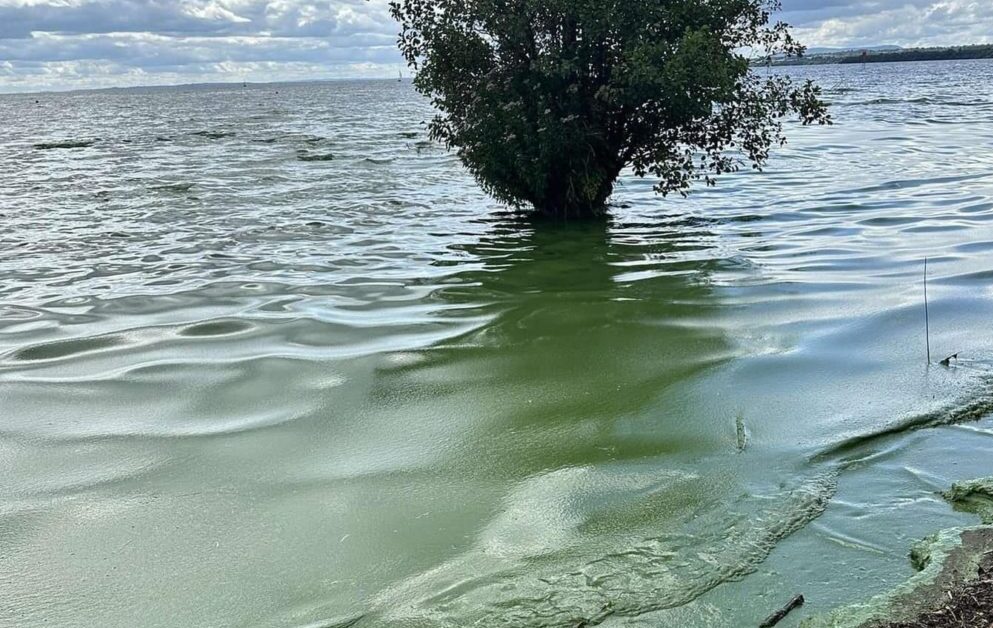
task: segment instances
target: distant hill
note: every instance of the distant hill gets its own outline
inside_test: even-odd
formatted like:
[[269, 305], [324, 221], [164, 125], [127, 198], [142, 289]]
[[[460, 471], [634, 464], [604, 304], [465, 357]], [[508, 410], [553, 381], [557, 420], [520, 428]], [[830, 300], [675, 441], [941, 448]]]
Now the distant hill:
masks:
[[836, 55], [841, 54], [860, 54], [862, 50], [873, 52], [885, 52], [902, 50], [902, 47], [894, 45], [879, 45], [875, 46], [856, 48], [822, 47], [814, 47], [808, 48], [806, 53], [808, 56], [830, 54]]
[[779, 66], [829, 64], [867, 63], [942, 60], [983, 59], [993, 58], [993, 43], [967, 46], [919, 48], [902, 48], [894, 46], [884, 46], [846, 50], [810, 49], [804, 57], [792, 58], [781, 57], [773, 59], [772, 65]]

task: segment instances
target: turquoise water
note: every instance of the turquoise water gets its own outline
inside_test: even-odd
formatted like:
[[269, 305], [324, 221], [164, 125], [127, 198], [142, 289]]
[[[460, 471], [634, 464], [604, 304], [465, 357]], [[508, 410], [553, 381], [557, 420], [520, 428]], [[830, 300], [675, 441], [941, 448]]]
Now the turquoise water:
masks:
[[[752, 626], [801, 591], [809, 604], [788, 621], [876, 593], [909, 576], [909, 542], [941, 527], [976, 520], [951, 510], [934, 492], [959, 479], [993, 474], [993, 421], [987, 420], [993, 303], [993, 63], [980, 61], [798, 68], [826, 88], [836, 125], [797, 129], [764, 173], [742, 172], [682, 199], [655, 197], [648, 182], [625, 176], [605, 223], [553, 225], [524, 221], [484, 197], [451, 155], [426, 140], [422, 123], [432, 112], [408, 83], [378, 82], [183, 88], [0, 97], [0, 226], [0, 624], [23, 626], [573, 626], [584, 620], [609, 626]], [[923, 257], [928, 256], [933, 361], [961, 352], [951, 367], [925, 364]], [[37, 148], [65, 141], [88, 143], [80, 148]]]

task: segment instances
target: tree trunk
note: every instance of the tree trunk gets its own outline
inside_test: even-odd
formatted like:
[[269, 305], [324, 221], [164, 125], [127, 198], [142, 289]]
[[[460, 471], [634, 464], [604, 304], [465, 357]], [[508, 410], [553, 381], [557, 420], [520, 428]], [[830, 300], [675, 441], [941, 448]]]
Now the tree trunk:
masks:
[[613, 190], [615, 175], [606, 179], [607, 183], [602, 184], [594, 195], [590, 198], [583, 198], [570, 194], [570, 184], [560, 178], [551, 182], [544, 198], [539, 201], [533, 203], [539, 214], [547, 218], [566, 221], [573, 220], [586, 220], [596, 218], [605, 214], [607, 210], [607, 202]]

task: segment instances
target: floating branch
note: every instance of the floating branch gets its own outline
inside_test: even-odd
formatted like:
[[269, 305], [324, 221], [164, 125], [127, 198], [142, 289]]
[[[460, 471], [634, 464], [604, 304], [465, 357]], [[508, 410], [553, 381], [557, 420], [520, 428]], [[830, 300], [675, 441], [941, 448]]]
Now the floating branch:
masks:
[[781, 609], [767, 618], [760, 626], [760, 628], [771, 628], [779, 623], [794, 610], [800, 607], [805, 603], [805, 599], [803, 595], [799, 594], [792, 599]]
[[744, 422], [743, 414], [740, 411], [736, 416], [736, 441], [737, 452], [743, 452], [747, 445], [747, 434]]

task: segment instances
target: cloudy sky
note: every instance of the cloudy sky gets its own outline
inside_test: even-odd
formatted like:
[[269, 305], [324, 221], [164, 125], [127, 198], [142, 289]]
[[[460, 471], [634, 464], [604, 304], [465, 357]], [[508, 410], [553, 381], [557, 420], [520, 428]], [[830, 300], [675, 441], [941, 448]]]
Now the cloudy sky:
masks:
[[[0, 91], [16, 91], [223, 81], [258, 81], [395, 76], [401, 64], [394, 46], [396, 28], [387, 14], [387, 0], [0, 0]], [[782, 18], [794, 25], [802, 40], [810, 46], [915, 45], [941, 45], [993, 42], [993, 0], [784, 0]]]

